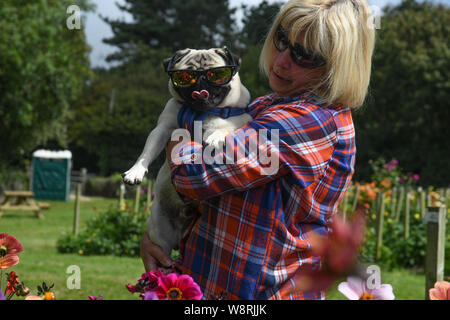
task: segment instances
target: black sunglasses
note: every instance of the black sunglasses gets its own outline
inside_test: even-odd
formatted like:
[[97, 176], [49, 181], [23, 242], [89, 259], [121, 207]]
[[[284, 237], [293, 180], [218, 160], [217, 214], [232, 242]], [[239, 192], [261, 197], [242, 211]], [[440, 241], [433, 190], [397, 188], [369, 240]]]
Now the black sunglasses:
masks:
[[238, 66], [234, 65], [226, 66], [212, 68], [204, 70], [193, 70], [189, 69], [183, 70], [169, 70], [167, 71], [175, 87], [183, 88], [188, 87], [193, 85], [202, 77], [211, 84], [220, 86], [229, 83], [236, 72]]
[[318, 54], [315, 53], [308, 50], [298, 43], [292, 45], [289, 40], [288, 33], [280, 25], [277, 29], [275, 35], [273, 39], [276, 49], [280, 52], [282, 52], [289, 48], [292, 61], [296, 64], [302, 67], [309, 69], [314, 69], [327, 64], [324, 58]]

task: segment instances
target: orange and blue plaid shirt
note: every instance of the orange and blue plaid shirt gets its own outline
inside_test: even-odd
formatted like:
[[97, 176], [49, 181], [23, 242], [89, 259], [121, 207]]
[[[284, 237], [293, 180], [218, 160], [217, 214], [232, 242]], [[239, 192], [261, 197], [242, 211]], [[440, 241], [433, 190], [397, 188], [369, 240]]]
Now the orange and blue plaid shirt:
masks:
[[260, 174], [268, 164], [261, 164], [257, 158], [246, 154], [234, 163], [218, 163], [194, 162], [195, 155], [202, 154], [203, 148], [201, 144], [194, 142], [183, 144], [177, 152], [183, 163], [170, 161], [173, 183], [177, 191], [186, 199], [192, 199], [200, 202], [199, 215], [180, 244], [180, 258], [177, 262], [177, 267], [181, 272], [191, 275], [200, 286], [206, 299], [325, 299], [325, 292], [300, 292], [288, 294], [289, 285], [293, 285], [293, 277], [300, 266], [308, 265], [312, 268], [320, 268], [320, 257], [312, 256], [310, 251], [311, 239], [315, 234], [327, 235], [329, 223], [350, 183], [353, 174], [356, 150], [353, 123], [350, 109], [337, 105], [321, 107], [313, 94], [307, 93], [294, 98], [285, 98], [272, 94], [258, 98], [248, 108], [253, 120], [227, 137], [227, 142], [234, 141], [235, 148], [248, 142], [259, 129], [267, 129], [267, 133], [278, 129], [279, 143], [270, 150], [278, 155], [279, 167], [271, 174]]

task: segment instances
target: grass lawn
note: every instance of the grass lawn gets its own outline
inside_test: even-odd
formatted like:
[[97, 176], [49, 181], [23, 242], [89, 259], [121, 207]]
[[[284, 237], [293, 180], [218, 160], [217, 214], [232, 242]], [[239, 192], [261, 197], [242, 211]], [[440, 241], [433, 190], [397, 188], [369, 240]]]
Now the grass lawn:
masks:
[[[44, 281], [48, 284], [54, 283], [54, 292], [57, 300], [87, 300], [89, 295], [97, 296], [101, 294], [107, 299], [139, 299], [137, 295], [130, 294], [124, 286], [128, 283], [134, 283], [144, 271], [143, 265], [140, 258], [119, 257], [111, 256], [86, 256], [75, 254], [59, 254], [56, 249], [56, 242], [62, 232], [72, 233], [74, 205], [73, 200], [69, 202], [60, 202], [50, 201], [51, 209], [42, 212], [45, 216], [44, 220], [39, 220], [30, 212], [22, 212], [6, 211], [0, 221], [0, 233], [4, 232], [15, 236], [24, 245], [24, 250], [20, 255], [20, 263], [7, 271], [13, 270], [18, 273], [19, 277], [31, 290], [31, 294], [37, 294], [36, 286]], [[387, 271], [382, 269], [382, 283], [392, 284], [396, 299], [407, 300], [424, 300], [425, 276], [406, 269]], [[117, 200], [113, 199], [93, 198], [86, 198], [81, 203], [79, 230], [83, 230], [85, 222], [96, 213], [95, 209], [99, 212], [105, 211], [110, 205], [117, 205]], [[79, 265], [81, 272], [81, 289], [68, 289], [67, 282], [71, 274], [65, 272], [70, 265]], [[347, 300], [336, 288], [337, 284], [327, 292], [327, 299], [336, 300]]]
[[[74, 201], [64, 202], [45, 201], [51, 203], [51, 209], [42, 211], [45, 217], [42, 221], [38, 219], [30, 212], [24, 212], [6, 211], [0, 219], [0, 233], [5, 232], [14, 236], [24, 245], [24, 251], [19, 254], [20, 258], [19, 264], [7, 270], [17, 272], [20, 278], [31, 290], [31, 294], [37, 294], [36, 287], [44, 281], [48, 284], [55, 283], [54, 290], [56, 299], [63, 300], [87, 300], [89, 295], [97, 296], [101, 294], [107, 299], [139, 299], [137, 295], [130, 294], [124, 286], [128, 283], [135, 284], [136, 281], [145, 270], [140, 258], [119, 257], [111, 256], [84, 256], [76, 254], [59, 254], [56, 249], [56, 242], [62, 232], [72, 232], [73, 224]], [[99, 211], [104, 211], [111, 205], [117, 204], [117, 200], [111, 199], [91, 198], [81, 202], [79, 228], [80, 232], [83, 228], [85, 222], [95, 214], [94, 207]], [[76, 265], [80, 267], [81, 275], [81, 289], [67, 289], [67, 278], [73, 273], [65, 273], [70, 265]]]

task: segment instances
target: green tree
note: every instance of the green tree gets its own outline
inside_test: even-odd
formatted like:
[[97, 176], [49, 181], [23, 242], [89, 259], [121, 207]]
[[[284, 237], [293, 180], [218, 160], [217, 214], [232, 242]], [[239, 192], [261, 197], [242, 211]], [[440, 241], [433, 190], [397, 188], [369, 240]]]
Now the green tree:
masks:
[[252, 100], [256, 98], [267, 94], [273, 91], [270, 87], [267, 77], [259, 70], [259, 58], [262, 47], [262, 45], [247, 45], [246, 52], [242, 57], [242, 61], [241, 66], [239, 73], [241, 80], [244, 85], [249, 91], [251, 95]]
[[105, 43], [119, 47], [120, 51], [109, 56], [107, 60], [114, 60], [125, 61], [134, 56], [137, 45], [142, 44], [152, 48], [169, 48], [173, 51], [189, 47], [194, 48], [200, 48], [219, 47], [232, 42], [235, 29], [232, 17], [236, 9], [230, 9], [228, 0], [218, 0], [214, 1], [204, 0], [126, 0], [126, 4], [117, 6], [122, 10], [131, 14], [134, 22], [127, 22], [120, 20], [114, 20], [104, 17], [104, 21], [111, 25], [114, 36], [108, 39], [104, 39]]
[[373, 71], [369, 98], [363, 108], [355, 113], [355, 121], [358, 149], [356, 178], [369, 178], [370, 169], [365, 165], [369, 159], [375, 159], [381, 156], [387, 159], [396, 158], [405, 170], [419, 173], [421, 177], [421, 184], [434, 184], [438, 186], [447, 186], [450, 179], [450, 147], [448, 141], [449, 134], [450, 66], [450, 8], [444, 4], [419, 3], [408, 0], [395, 7], [387, 8], [381, 22], [381, 29], [377, 31], [376, 46], [373, 61]]
[[[83, 96], [75, 107], [75, 116], [69, 124], [69, 139], [72, 146], [83, 149], [96, 156], [101, 175], [109, 175], [116, 172], [124, 172], [132, 166], [143, 149], [147, 136], [156, 125], [159, 115], [170, 97], [168, 90], [168, 77], [163, 68], [162, 60], [172, 54], [167, 51], [141, 48], [137, 60], [109, 70], [97, 71], [95, 79], [85, 87]], [[157, 171], [162, 163], [162, 158], [151, 166], [150, 173], [156, 176]]]
[[283, 4], [282, 2], [275, 2], [270, 4], [265, 0], [259, 4], [252, 6], [242, 5], [243, 13], [243, 18], [242, 20], [243, 26], [239, 35], [239, 40], [245, 47], [238, 51], [242, 56], [242, 64], [239, 72], [242, 82], [250, 92], [252, 99], [268, 94], [272, 91], [269, 85], [267, 77], [259, 70], [259, 58], [262, 48], [263, 43], [271, 25], [273, 20]]
[[262, 45], [271, 25], [273, 20], [283, 4], [283, 2], [275, 2], [270, 4], [265, 0], [264, 0], [258, 5], [252, 6], [242, 5], [243, 13], [243, 27], [241, 32], [240, 39], [244, 44], [249, 45]]
[[90, 73], [88, 55], [89, 51], [83, 30], [69, 30], [66, 24], [68, 16], [66, 11], [69, 6], [75, 3], [85, 9], [89, 8], [87, 1], [49, 0], [32, 1], [20, 0], [2, 0], [0, 6], [0, 137], [0, 166], [5, 167], [16, 164], [23, 158], [29, 158], [31, 150], [51, 138], [57, 138], [61, 144], [65, 143], [65, 126], [62, 121], [68, 114], [71, 105], [76, 99]]

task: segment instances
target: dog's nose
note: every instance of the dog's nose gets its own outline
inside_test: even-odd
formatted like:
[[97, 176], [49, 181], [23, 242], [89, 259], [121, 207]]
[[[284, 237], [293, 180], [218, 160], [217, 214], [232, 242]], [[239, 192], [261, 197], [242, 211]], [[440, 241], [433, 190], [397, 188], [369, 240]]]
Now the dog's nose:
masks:
[[208, 99], [209, 97], [209, 92], [206, 90], [201, 90], [200, 92], [198, 91], [193, 91], [192, 93], [192, 97], [194, 100], [201, 99]]

